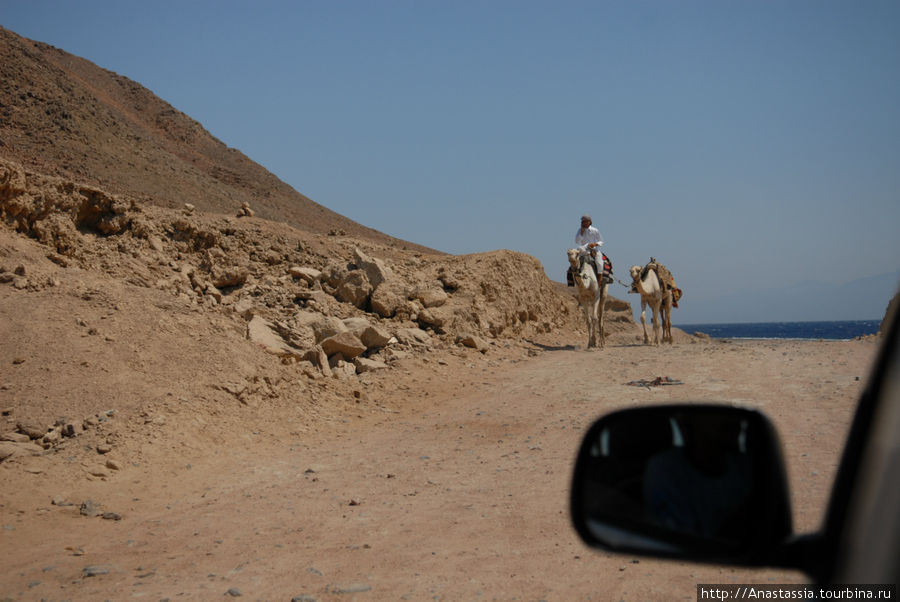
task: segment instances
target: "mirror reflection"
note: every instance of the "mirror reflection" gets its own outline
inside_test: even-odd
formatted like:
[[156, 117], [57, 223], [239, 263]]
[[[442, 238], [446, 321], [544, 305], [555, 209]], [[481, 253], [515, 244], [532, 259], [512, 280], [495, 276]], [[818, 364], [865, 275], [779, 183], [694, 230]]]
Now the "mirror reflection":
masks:
[[765, 464], [759, 461], [773, 443], [765, 421], [755, 412], [719, 407], [676, 406], [619, 412], [601, 420], [590, 433], [581, 454], [576, 482], [581, 508], [586, 526], [601, 543], [646, 549], [652, 536], [655, 545], [693, 540], [719, 544], [723, 548], [747, 546], [753, 538], [754, 522], [765, 512], [758, 503], [769, 484], [756, 468]]

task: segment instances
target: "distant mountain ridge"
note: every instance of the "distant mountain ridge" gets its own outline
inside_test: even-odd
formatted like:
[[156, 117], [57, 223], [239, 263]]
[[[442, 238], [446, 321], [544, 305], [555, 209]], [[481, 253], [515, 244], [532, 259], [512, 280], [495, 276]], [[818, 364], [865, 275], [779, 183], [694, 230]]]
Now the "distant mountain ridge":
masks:
[[26, 169], [99, 187], [110, 192], [169, 207], [180, 207], [189, 202], [201, 211], [232, 214], [246, 201], [257, 215], [315, 233], [338, 232], [379, 242], [434, 252], [424, 246], [394, 238], [346, 218], [304, 196], [236, 149], [230, 148], [206, 131], [201, 124], [169, 105], [140, 84], [52, 46], [26, 39], [0, 26], [0, 156], [21, 163]]

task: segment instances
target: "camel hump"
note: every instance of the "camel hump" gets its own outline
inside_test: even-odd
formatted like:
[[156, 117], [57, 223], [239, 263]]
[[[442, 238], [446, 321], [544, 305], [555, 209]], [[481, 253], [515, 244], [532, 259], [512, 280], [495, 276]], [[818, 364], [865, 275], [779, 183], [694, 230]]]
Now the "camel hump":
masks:
[[651, 261], [645, 266], [643, 274], [650, 270], [654, 270], [656, 272], [657, 276], [666, 289], [675, 289], [676, 286], [674, 278], [671, 272], [662, 264], [658, 262], [653, 258], [651, 256]]

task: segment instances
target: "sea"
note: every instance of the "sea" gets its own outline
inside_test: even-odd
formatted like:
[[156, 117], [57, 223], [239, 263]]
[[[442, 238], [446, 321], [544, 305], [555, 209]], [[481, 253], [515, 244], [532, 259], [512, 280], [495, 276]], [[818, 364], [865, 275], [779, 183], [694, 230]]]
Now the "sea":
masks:
[[877, 333], [882, 320], [856, 320], [849, 321], [772, 322], [746, 323], [692, 324], [672, 324], [676, 327], [689, 334], [700, 332], [717, 339], [778, 339], [801, 340], [851, 340], [858, 337]]

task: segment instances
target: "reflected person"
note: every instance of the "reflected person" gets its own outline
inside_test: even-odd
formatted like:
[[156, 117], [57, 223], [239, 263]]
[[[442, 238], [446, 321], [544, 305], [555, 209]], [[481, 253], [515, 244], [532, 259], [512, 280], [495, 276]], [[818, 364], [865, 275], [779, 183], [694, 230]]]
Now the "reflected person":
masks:
[[743, 520], [752, 486], [749, 460], [741, 441], [742, 423], [726, 417], [696, 414], [689, 420], [683, 417], [676, 422], [684, 440], [682, 446], [675, 446], [657, 454], [648, 461], [644, 482], [645, 511], [658, 523], [676, 530], [706, 537], [729, 538], [739, 537], [748, 524]]

